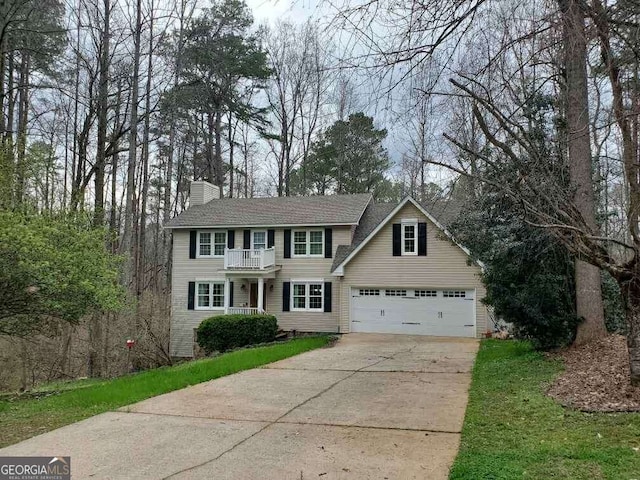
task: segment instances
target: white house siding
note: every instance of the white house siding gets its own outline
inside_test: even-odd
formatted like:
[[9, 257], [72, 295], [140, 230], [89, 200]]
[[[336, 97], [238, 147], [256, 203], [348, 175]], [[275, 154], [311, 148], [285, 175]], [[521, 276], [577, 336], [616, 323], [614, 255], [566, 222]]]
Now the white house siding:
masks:
[[[276, 263], [282, 266], [275, 280], [270, 280], [267, 289], [267, 300], [266, 311], [276, 314], [280, 328], [287, 330], [296, 330], [308, 332], [338, 332], [340, 313], [339, 308], [341, 291], [338, 280], [330, 274], [333, 258], [304, 257], [284, 258], [284, 229], [277, 229], [275, 233]], [[332, 282], [332, 313], [316, 312], [282, 312], [282, 289], [283, 283], [292, 279], [321, 279], [328, 282]], [[344, 227], [333, 227], [332, 240], [332, 257], [334, 256], [338, 245], [350, 244], [351, 238], [351, 231], [349, 226]], [[269, 290], [272, 283], [274, 287], [273, 291]]]
[[[190, 235], [189, 230], [173, 230], [172, 306], [171, 325], [171, 340], [170, 351], [173, 356], [184, 357], [189, 357], [193, 355], [193, 331], [205, 318], [224, 313], [220, 310], [188, 310], [188, 283], [192, 281], [207, 280], [224, 280], [224, 273], [218, 271], [223, 269], [223, 258], [211, 258], [189, 259], [189, 247]], [[248, 290], [242, 291], [240, 282], [234, 280], [234, 305], [239, 305], [248, 302]], [[241, 244], [243, 237], [237, 238], [243, 231], [236, 231], [235, 236], [236, 245]]]
[[[277, 316], [280, 328], [287, 330], [295, 330], [313, 332], [337, 332], [339, 327], [341, 290], [339, 280], [329, 274], [333, 259], [305, 257], [284, 258], [284, 228], [275, 229], [276, 264], [283, 266], [274, 279], [266, 279], [266, 311]], [[193, 332], [204, 318], [223, 313], [222, 311], [188, 310], [188, 285], [189, 281], [224, 279], [223, 266], [223, 259], [189, 259], [189, 229], [174, 229], [173, 235], [172, 308], [171, 331], [171, 355], [188, 357], [193, 355]], [[282, 282], [293, 279], [322, 279], [333, 283], [332, 290], [332, 312], [282, 312]], [[351, 238], [351, 230], [349, 226], [333, 227], [332, 244], [334, 256], [338, 245], [350, 244]], [[246, 280], [235, 278], [234, 283], [234, 305], [239, 306], [249, 302], [250, 287], [247, 283], [243, 291], [241, 287]], [[235, 229], [235, 248], [241, 248], [243, 241], [243, 229]]]
[[[438, 289], [476, 289], [476, 334], [479, 338], [486, 330], [487, 320], [486, 306], [480, 301], [487, 293], [479, 277], [480, 269], [476, 264], [469, 265], [467, 255], [457, 246], [446, 239], [442, 239], [441, 231], [431, 222], [412, 204], [408, 203], [371, 239], [345, 267], [342, 285], [340, 332], [345, 333], [350, 332], [350, 315], [351, 287], [402, 287], [409, 288], [422, 287]], [[392, 256], [392, 223], [400, 223], [402, 218], [417, 218], [419, 222], [427, 222], [427, 256]]]

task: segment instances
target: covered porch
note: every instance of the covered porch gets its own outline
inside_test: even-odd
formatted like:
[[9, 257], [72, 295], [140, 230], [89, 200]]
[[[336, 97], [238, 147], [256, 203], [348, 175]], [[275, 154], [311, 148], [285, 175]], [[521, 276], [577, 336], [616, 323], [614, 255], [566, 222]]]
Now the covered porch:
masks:
[[[224, 314], [259, 314], [266, 313], [267, 297], [274, 288], [275, 275], [279, 268], [275, 268], [269, 271], [254, 271], [250, 272], [230, 271], [225, 272], [225, 297]], [[238, 285], [243, 294], [239, 302], [234, 302], [231, 292], [232, 285]]]

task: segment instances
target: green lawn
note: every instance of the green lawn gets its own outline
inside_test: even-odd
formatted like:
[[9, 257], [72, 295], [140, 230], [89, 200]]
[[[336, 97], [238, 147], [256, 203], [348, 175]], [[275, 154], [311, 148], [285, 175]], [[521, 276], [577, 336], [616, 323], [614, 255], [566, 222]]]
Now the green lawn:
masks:
[[301, 338], [261, 347], [238, 350], [213, 358], [183, 363], [176, 366], [160, 368], [100, 382], [94, 380], [66, 383], [62, 392], [39, 398], [27, 398], [10, 401], [0, 400], [0, 447], [9, 445], [33, 436], [77, 421], [94, 415], [140, 401], [144, 399], [262, 365], [293, 356], [300, 353], [327, 345], [330, 337], [319, 336]]
[[562, 364], [544, 358], [542, 354], [535, 352], [527, 342], [487, 340], [482, 342], [474, 370], [469, 402], [463, 427], [461, 448], [450, 475], [450, 479], [529, 479], [542, 480], [550, 479], [593, 480], [600, 479], [623, 480], [640, 479], [640, 451], [634, 450], [640, 448], [640, 413], [590, 414], [566, 409], [544, 394], [545, 389], [562, 370]]

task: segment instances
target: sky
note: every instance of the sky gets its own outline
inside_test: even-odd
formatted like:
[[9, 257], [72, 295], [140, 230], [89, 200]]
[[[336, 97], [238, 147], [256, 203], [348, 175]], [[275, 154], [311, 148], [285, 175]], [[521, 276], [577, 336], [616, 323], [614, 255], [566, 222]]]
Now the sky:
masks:
[[253, 11], [255, 20], [259, 23], [272, 23], [280, 19], [285, 19], [298, 22], [303, 22], [312, 15], [318, 15], [319, 11], [319, 2], [312, 0], [301, 0], [297, 1], [285, 0], [247, 0], [247, 4]]
[[[286, 20], [298, 23], [304, 22], [311, 17], [315, 19], [321, 19], [328, 22], [336, 10], [328, 0], [244, 0], [252, 10], [256, 24], [272, 24], [279, 20]], [[407, 135], [406, 128], [402, 126], [396, 115], [388, 113], [399, 105], [392, 105], [396, 100], [390, 97], [379, 100], [372, 100], [372, 93], [373, 87], [368, 79], [364, 84], [359, 86], [361, 93], [356, 92], [357, 109], [364, 110], [366, 114], [373, 116], [378, 128], [387, 128], [388, 134], [384, 144], [393, 162], [398, 164], [407, 148]], [[428, 174], [429, 180], [442, 185], [448, 183], [452, 178], [451, 172], [442, 168], [431, 166]], [[433, 147], [442, 148], [441, 144]]]

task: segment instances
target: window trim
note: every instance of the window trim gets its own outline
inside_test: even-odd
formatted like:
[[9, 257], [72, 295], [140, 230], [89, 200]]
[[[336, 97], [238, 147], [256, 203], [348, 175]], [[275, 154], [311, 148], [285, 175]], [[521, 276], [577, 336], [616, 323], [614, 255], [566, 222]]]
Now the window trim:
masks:
[[[195, 280], [194, 306], [194, 310], [211, 311], [224, 311], [225, 309], [226, 295], [225, 280]], [[199, 285], [208, 283], [209, 287], [209, 292], [208, 296], [209, 298], [210, 306], [200, 306], [199, 303], [200, 296], [199, 293]], [[214, 296], [213, 291], [213, 284], [218, 284], [222, 285], [222, 306], [213, 306], [213, 300]]]
[[[325, 292], [324, 279], [290, 279], [290, 311], [301, 312], [307, 312], [324, 313], [324, 294]], [[295, 285], [305, 285], [305, 308], [299, 308], [295, 307], [294, 297]], [[321, 303], [319, 308], [310, 308], [310, 297], [311, 285], [320, 285], [320, 295]], [[317, 295], [313, 296], [317, 298]]]
[[[197, 230], [196, 241], [196, 258], [224, 258], [224, 252], [220, 255], [215, 255], [215, 248], [216, 244], [215, 240], [215, 236], [218, 232], [224, 234], [224, 248], [226, 249], [228, 245], [228, 234], [227, 230]], [[211, 255], [200, 255], [200, 239], [201, 233], [211, 233]], [[223, 243], [220, 241], [219, 245]]]
[[[401, 256], [418, 256], [418, 223], [417, 219], [401, 219]], [[413, 227], [414, 235], [413, 237], [414, 247], [413, 251], [407, 251], [405, 241], [405, 227], [412, 226]]]
[[255, 230], [251, 230], [250, 241], [250, 249], [252, 250], [256, 250], [254, 237], [255, 233], [263, 233], [264, 235], [264, 249], [265, 251], [268, 247], [268, 234], [267, 230], [257, 229]]
[[[325, 242], [325, 233], [323, 229], [312, 228], [310, 229], [296, 229], [292, 230], [291, 245], [291, 257], [301, 257], [324, 258]], [[316, 254], [311, 254], [311, 232], [316, 232], [321, 234], [321, 246], [320, 253]], [[301, 242], [295, 242], [295, 236], [296, 232], [305, 232], [305, 254], [296, 254], [295, 249], [296, 243], [301, 245]], [[316, 244], [319, 242], [314, 242], [312, 243]]]

